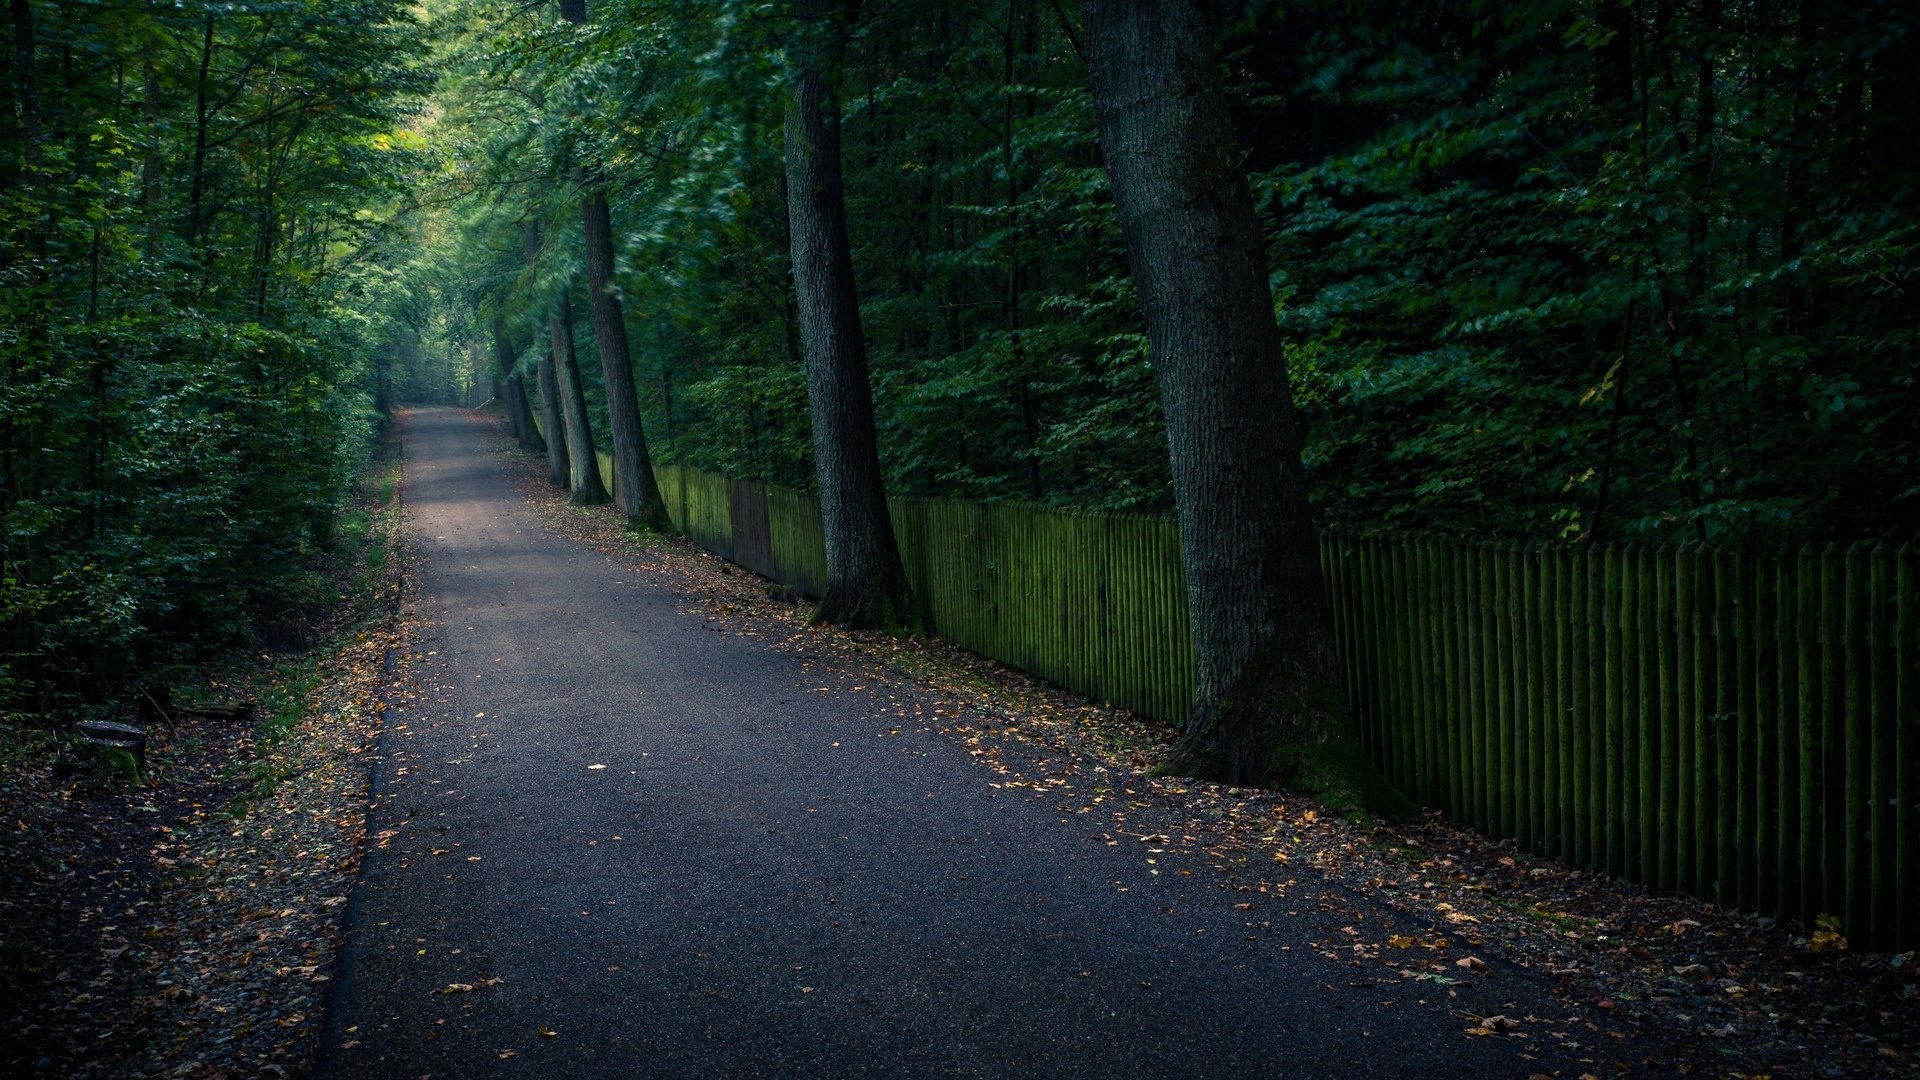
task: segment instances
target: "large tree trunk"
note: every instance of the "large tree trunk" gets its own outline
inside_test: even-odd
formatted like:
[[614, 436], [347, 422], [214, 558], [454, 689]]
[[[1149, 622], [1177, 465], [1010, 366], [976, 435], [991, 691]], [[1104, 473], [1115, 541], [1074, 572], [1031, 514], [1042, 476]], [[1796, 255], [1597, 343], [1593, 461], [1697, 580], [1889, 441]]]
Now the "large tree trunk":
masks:
[[600, 504], [610, 500], [601, 478], [574, 346], [570, 301], [563, 290], [556, 293], [549, 306], [549, 322], [552, 345], [552, 367], [555, 379], [555, 393], [560, 405], [570, 472], [569, 485], [572, 502], [578, 505]]
[[[641, 419], [621, 303], [615, 293], [613, 279], [614, 253], [609, 207], [603, 190], [590, 184], [582, 204], [589, 300], [609, 410], [615, 503], [632, 527], [670, 532], [672, 524], [653, 473]], [[589, 19], [585, 0], [559, 0], [561, 16], [572, 24], [583, 24]]]
[[570, 458], [564, 431], [558, 384], [552, 350], [550, 345], [539, 358], [537, 372], [537, 381], [541, 399], [541, 419], [546, 438], [549, 466], [549, 481], [555, 487], [569, 487]]
[[582, 203], [590, 307], [603, 374], [611, 424], [615, 504], [627, 518], [628, 526], [670, 532], [672, 525], [655, 479], [643, 430], [622, 307], [614, 290], [613, 273], [614, 254], [609, 207], [603, 190], [592, 189]]
[[[573, 355], [571, 323], [563, 292], [557, 304], [548, 304], [549, 345], [538, 361], [536, 377], [541, 399], [541, 415], [549, 464], [549, 483], [577, 492], [579, 488], [571, 476], [571, 463], [578, 458], [568, 444], [575, 439], [575, 431], [567, 421], [567, 400], [580, 389], [576, 362]], [[530, 272], [536, 271], [541, 244], [538, 220], [530, 219], [523, 228], [523, 255]], [[567, 381], [563, 384], [557, 372], [556, 354], [564, 341], [566, 351]], [[598, 488], [597, 458], [589, 452], [586, 460], [594, 483]], [[591, 450], [591, 429], [583, 426], [584, 440]], [[606, 501], [602, 487], [592, 502]], [[583, 403], [580, 414], [583, 423], [586, 415]], [[562, 325], [554, 325], [562, 317], [567, 321]]]
[[806, 367], [812, 431], [827, 558], [828, 590], [814, 616], [816, 621], [898, 628], [909, 620], [907, 585], [891, 523], [879, 464], [867, 357], [859, 314], [844, 210], [838, 99], [828, 76], [841, 50], [836, 27], [829, 23], [832, 0], [799, 0], [798, 11], [805, 23], [791, 46], [792, 82], [785, 127], [790, 242], [802, 350]]
[[545, 449], [540, 434], [534, 427], [522, 377], [515, 370], [515, 354], [508, 336], [503, 316], [496, 316], [493, 327], [496, 361], [503, 387], [503, 404], [511, 432], [522, 448], [535, 453]]
[[1297, 785], [1347, 809], [1392, 798], [1368, 763], [1350, 726], [1334, 644], [1331, 609], [1309, 514], [1296, 422], [1267, 280], [1262, 241], [1215, 67], [1212, 27], [1198, 0], [1088, 0], [1084, 8], [1095, 108], [1120, 223], [1142, 302], [1168, 436], [1196, 660], [1196, 695], [1192, 715], [1161, 772], [1265, 786]]

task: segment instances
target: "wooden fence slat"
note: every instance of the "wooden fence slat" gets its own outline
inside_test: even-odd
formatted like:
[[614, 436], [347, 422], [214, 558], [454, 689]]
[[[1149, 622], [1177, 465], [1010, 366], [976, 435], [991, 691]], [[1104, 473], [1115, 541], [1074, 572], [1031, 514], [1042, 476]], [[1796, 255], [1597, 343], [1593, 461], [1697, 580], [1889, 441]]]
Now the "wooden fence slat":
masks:
[[1424, 741], [1424, 722], [1420, 683], [1421, 665], [1418, 626], [1418, 564], [1413, 545], [1395, 544], [1395, 560], [1399, 576], [1397, 625], [1398, 659], [1401, 673], [1398, 684], [1402, 698], [1401, 709], [1403, 738], [1402, 767], [1405, 789], [1418, 801], [1425, 800], [1424, 764], [1421, 752]]
[[1733, 738], [1734, 838], [1733, 852], [1735, 873], [1732, 904], [1749, 908], [1753, 900], [1753, 808], [1755, 800], [1751, 762], [1754, 752], [1754, 704], [1752, 700], [1752, 673], [1754, 661], [1751, 609], [1751, 576], [1747, 553], [1737, 550], [1732, 556], [1733, 599], [1732, 650], [1734, 654], [1731, 733]]
[[1473, 761], [1475, 776], [1475, 826], [1480, 832], [1492, 834], [1499, 830], [1497, 787], [1494, 774], [1498, 759], [1494, 751], [1496, 695], [1494, 689], [1498, 669], [1493, 592], [1495, 557], [1492, 545], [1478, 544], [1475, 551], [1475, 583], [1472, 612], [1476, 632], [1472, 634], [1474, 689], [1471, 712], [1473, 727]]
[[1554, 733], [1553, 696], [1556, 673], [1554, 647], [1552, 549], [1535, 545], [1530, 563], [1533, 585], [1529, 599], [1530, 619], [1527, 634], [1533, 646], [1532, 681], [1530, 692], [1530, 758], [1533, 764], [1534, 790], [1532, 800], [1534, 823], [1534, 850], [1550, 855], [1556, 847], [1557, 821], [1552, 812], [1557, 781], [1557, 752], [1552, 738]]
[[1393, 548], [1384, 539], [1374, 538], [1373, 547], [1378, 575], [1379, 624], [1380, 646], [1377, 659], [1380, 683], [1380, 719], [1384, 750], [1395, 774], [1404, 777], [1406, 761], [1404, 694], [1400, 681], [1405, 666], [1400, 661], [1403, 597], [1400, 593], [1400, 574]]
[[1437, 540], [1429, 537], [1420, 549], [1424, 597], [1426, 640], [1423, 650], [1425, 677], [1423, 695], [1426, 701], [1428, 790], [1427, 806], [1445, 806], [1448, 787], [1445, 767], [1447, 753], [1446, 634], [1444, 569], [1442, 548]]
[[1469, 690], [1469, 669], [1465, 634], [1468, 551], [1467, 545], [1450, 542], [1443, 547], [1442, 555], [1447, 584], [1446, 607], [1441, 614], [1445, 625], [1446, 716], [1448, 793], [1444, 808], [1449, 816], [1460, 821], [1468, 821], [1467, 798], [1469, 772], [1466, 766], [1468, 747], [1468, 712], [1466, 700]]
[[1821, 638], [1820, 684], [1822, 713], [1820, 747], [1822, 837], [1815, 864], [1808, 868], [1822, 880], [1822, 896], [1818, 914], [1843, 915], [1845, 906], [1842, 853], [1845, 845], [1845, 764], [1842, 756], [1844, 709], [1844, 660], [1843, 647], [1845, 598], [1843, 588], [1844, 557], [1838, 545], [1829, 544], [1821, 561], [1821, 598], [1818, 607]]
[[1407, 719], [1413, 728], [1413, 750], [1407, 771], [1407, 790], [1422, 806], [1432, 802], [1432, 729], [1427, 723], [1427, 666], [1432, 660], [1432, 650], [1428, 650], [1425, 629], [1427, 625], [1427, 576], [1421, 563], [1421, 542], [1417, 541], [1400, 545], [1400, 566], [1405, 577], [1403, 614], [1405, 618], [1404, 657], [1407, 667]]
[[1596, 839], [1596, 866], [1616, 875], [1625, 872], [1624, 859], [1619, 855], [1620, 823], [1619, 793], [1621, 785], [1620, 722], [1622, 704], [1620, 690], [1620, 651], [1618, 627], [1619, 606], [1618, 591], [1620, 554], [1616, 547], [1609, 546], [1601, 557], [1601, 587], [1595, 619], [1602, 655], [1600, 671], [1602, 682], [1598, 698], [1597, 718], [1600, 724], [1601, 767], [1598, 772], [1601, 795], [1595, 806], [1596, 828], [1603, 831]]
[[1780, 796], [1774, 785], [1774, 766], [1781, 752], [1778, 743], [1780, 705], [1772, 693], [1773, 676], [1780, 667], [1778, 611], [1774, 611], [1774, 568], [1771, 560], [1755, 555], [1749, 562], [1750, 583], [1746, 594], [1752, 609], [1747, 620], [1750, 659], [1745, 672], [1745, 699], [1753, 711], [1753, 804], [1748, 812], [1754, 825], [1747, 851], [1747, 871], [1753, 878], [1748, 902], [1762, 911], [1774, 911], [1778, 902], [1778, 879], [1770, 870], [1774, 848], [1774, 804]]
[[1369, 607], [1372, 613], [1369, 635], [1370, 709], [1378, 740], [1379, 759], [1389, 767], [1394, 765], [1397, 696], [1391, 684], [1394, 668], [1392, 661], [1393, 625], [1391, 598], [1392, 571], [1385, 542], [1378, 537], [1367, 539]]
[[1380, 636], [1377, 621], [1377, 605], [1370, 600], [1379, 597], [1373, 547], [1369, 539], [1361, 537], [1355, 539], [1355, 586], [1358, 605], [1356, 641], [1357, 680], [1360, 692], [1355, 704], [1356, 716], [1369, 734], [1372, 758], [1377, 764], [1385, 761], [1377, 702], [1379, 691], [1377, 646]]
[[1796, 565], [1790, 556], [1782, 555], [1772, 560], [1772, 593], [1774, 630], [1777, 640], [1777, 661], [1774, 667], [1774, 801], [1773, 844], [1766, 855], [1768, 875], [1774, 879], [1774, 902], [1776, 910], [1786, 914], [1797, 907], [1798, 898], [1793, 883], [1797, 875], [1791, 857], [1797, 837], [1797, 783], [1796, 752], [1798, 745], [1796, 703], [1798, 665], [1801, 645], [1796, 632], [1792, 571]]
[[1689, 564], [1693, 587], [1693, 613], [1690, 633], [1692, 697], [1687, 710], [1687, 724], [1692, 746], [1694, 789], [1693, 820], [1694, 853], [1694, 889], [1701, 896], [1712, 896], [1717, 878], [1716, 787], [1713, 771], [1717, 746], [1714, 733], [1714, 640], [1713, 555], [1705, 547], [1693, 546], [1690, 553]]
[[1449, 816], [1459, 819], [1466, 817], [1463, 795], [1466, 785], [1462, 766], [1466, 736], [1465, 713], [1461, 700], [1465, 692], [1465, 665], [1462, 636], [1462, 598], [1465, 593], [1465, 546], [1447, 543], [1440, 548], [1440, 567], [1445, 580], [1444, 605], [1437, 613], [1442, 625], [1444, 687], [1443, 710], [1445, 792], [1441, 805]]
[[1532, 824], [1526, 820], [1526, 683], [1528, 679], [1526, 652], [1526, 547], [1509, 545], [1504, 557], [1507, 568], [1507, 616], [1501, 625], [1503, 635], [1503, 659], [1506, 668], [1507, 708], [1505, 747], [1507, 755], [1505, 802], [1507, 806], [1507, 834], [1525, 846], [1532, 844]]
[[1336, 534], [1327, 542], [1331, 552], [1328, 562], [1337, 569], [1334, 584], [1335, 606], [1338, 610], [1336, 629], [1339, 650], [1343, 660], [1344, 685], [1349, 713], [1362, 736], [1363, 744], [1371, 756], [1373, 752], [1373, 733], [1365, 723], [1364, 708], [1361, 698], [1364, 692], [1360, 682], [1360, 662], [1357, 625], [1358, 587], [1355, 579], [1357, 567], [1351, 538], [1343, 534]]
[[1555, 544], [1540, 547], [1540, 592], [1535, 633], [1540, 637], [1541, 684], [1537, 695], [1539, 746], [1541, 764], [1540, 825], [1537, 851], [1549, 856], [1563, 857], [1562, 829], [1564, 822], [1563, 757], [1565, 749], [1562, 680], [1564, 673], [1564, 628], [1562, 624], [1560, 557], [1564, 549]]
[[1555, 822], [1553, 855], [1564, 860], [1571, 856], [1576, 822], [1572, 781], [1574, 732], [1572, 726], [1572, 629], [1570, 625], [1570, 603], [1573, 587], [1573, 552], [1564, 545], [1553, 549], [1553, 615], [1555, 670], [1552, 716], [1552, 746], [1556, 755], [1553, 811]]
[[1540, 548], [1533, 543], [1521, 549], [1521, 600], [1515, 633], [1524, 638], [1524, 645], [1516, 650], [1520, 660], [1519, 721], [1514, 728], [1520, 742], [1516, 754], [1521, 764], [1519, 771], [1519, 806], [1521, 810], [1521, 846], [1537, 850], [1546, 831], [1541, 799], [1546, 789], [1540, 733], [1540, 689], [1542, 685], [1542, 662], [1540, 658]]
[[1672, 560], [1657, 552], [1648, 552], [1655, 596], [1653, 611], [1651, 644], [1656, 655], [1652, 720], [1656, 749], [1658, 785], [1656, 808], [1655, 875], [1651, 883], [1657, 890], [1670, 892], [1677, 888], [1677, 861], [1676, 804], [1678, 797], [1678, 726], [1672, 722], [1675, 715], [1673, 601]]
[[1715, 722], [1712, 729], [1715, 740], [1715, 785], [1719, 792], [1715, 804], [1715, 843], [1718, 848], [1718, 868], [1715, 873], [1715, 895], [1730, 908], [1740, 904], [1740, 781], [1740, 737], [1738, 733], [1738, 651], [1734, 642], [1734, 610], [1738, 588], [1738, 570], [1732, 553], [1716, 552], [1713, 556], [1713, 650], [1715, 657]]
[[1634, 666], [1633, 713], [1636, 727], [1633, 735], [1635, 803], [1634, 857], [1628, 873], [1651, 886], [1658, 888], [1658, 829], [1659, 779], [1656, 705], [1657, 697], [1657, 585], [1649, 549], [1636, 546], [1633, 564], [1633, 647], [1629, 650]]
[[1483, 726], [1486, 715], [1483, 688], [1483, 656], [1482, 615], [1486, 606], [1482, 583], [1482, 550], [1479, 544], [1463, 543], [1459, 554], [1460, 588], [1456, 601], [1456, 633], [1462, 666], [1459, 681], [1460, 770], [1462, 778], [1459, 798], [1462, 818], [1484, 832], [1486, 819], [1484, 793]]
[[1639, 711], [1638, 650], [1637, 618], [1638, 610], [1638, 546], [1626, 545], [1616, 555], [1616, 580], [1609, 596], [1614, 602], [1614, 656], [1617, 709], [1610, 719], [1616, 733], [1614, 742], [1617, 764], [1612, 771], [1613, 803], [1617, 816], [1613, 873], [1622, 876], [1634, 875], [1639, 864], [1640, 805], [1638, 781]]
[[1696, 790], [1693, 682], [1697, 663], [1693, 563], [1693, 552], [1683, 545], [1672, 554], [1675, 617], [1674, 708], [1670, 718], [1674, 741], [1675, 795], [1676, 804], [1675, 879], [1678, 888], [1693, 892], [1701, 886], [1696, 861], [1700, 845], [1695, 808]]
[[1869, 796], [1867, 722], [1867, 652], [1864, 635], [1869, 583], [1865, 544], [1851, 546], [1845, 558], [1846, 589], [1844, 642], [1846, 677], [1843, 719], [1845, 776], [1844, 917], [1846, 932], [1869, 938], [1867, 804]]
[[1593, 548], [1581, 547], [1569, 552], [1570, 572], [1569, 634], [1570, 638], [1570, 738], [1572, 755], [1570, 819], [1572, 828], [1571, 860], [1579, 865], [1595, 866], [1592, 824], [1595, 819], [1591, 798], [1593, 764], [1598, 760], [1593, 753], [1593, 717], [1590, 705], [1592, 680], [1590, 676], [1592, 662], [1589, 601], [1592, 592]]
[[1546, 855], [1558, 855], [1560, 851], [1561, 724], [1559, 682], [1562, 670], [1558, 616], [1559, 581], [1557, 559], [1559, 548], [1545, 545], [1538, 553], [1540, 593], [1535, 606], [1534, 636], [1538, 638], [1538, 685], [1535, 693], [1537, 752], [1539, 760], [1540, 791], [1537, 801], [1537, 850]]
[[1896, 677], [1890, 721], [1896, 732], [1894, 809], [1896, 814], [1894, 867], [1900, 871], [1895, 908], [1899, 916], [1895, 934], [1900, 945], [1920, 941], [1920, 642], [1915, 639], [1920, 627], [1920, 611], [1916, 611], [1915, 554], [1910, 545], [1902, 545], [1895, 557], [1893, 593], [1895, 600], [1893, 671]]
[[1868, 917], [1871, 931], [1867, 947], [1880, 948], [1892, 945], [1891, 861], [1893, 852], [1890, 801], [1892, 797], [1891, 770], [1895, 755], [1892, 724], [1884, 722], [1890, 713], [1891, 699], [1890, 640], [1891, 606], [1888, 602], [1891, 579], [1885, 545], [1878, 545], [1868, 554], [1869, 566], [1868, 600], [1862, 629], [1868, 649], [1869, 701], [1860, 721], [1870, 727], [1866, 756], [1869, 770], [1868, 811], [1869, 862], [1867, 886], [1869, 890]]
[[1503, 826], [1502, 836], [1524, 843], [1530, 839], [1526, 816], [1523, 789], [1526, 766], [1525, 715], [1526, 666], [1524, 635], [1520, 630], [1525, 588], [1525, 549], [1509, 543], [1501, 549], [1502, 595], [1500, 631], [1501, 671], [1501, 727]]
[[1822, 813], [1821, 736], [1823, 711], [1819, 679], [1821, 672], [1819, 626], [1817, 620], [1822, 561], [1811, 545], [1802, 547], [1798, 555], [1795, 606], [1795, 632], [1799, 642], [1796, 699], [1798, 748], [1797, 851], [1799, 909], [1804, 923], [1809, 927], [1822, 906], [1823, 892], [1819, 861]]
[[1384, 727], [1382, 722], [1379, 647], [1381, 637], [1377, 601], [1380, 595], [1379, 578], [1375, 546], [1369, 537], [1357, 540], [1356, 584], [1361, 595], [1358, 646], [1361, 694], [1358, 708], [1370, 735], [1374, 761], [1385, 762]]

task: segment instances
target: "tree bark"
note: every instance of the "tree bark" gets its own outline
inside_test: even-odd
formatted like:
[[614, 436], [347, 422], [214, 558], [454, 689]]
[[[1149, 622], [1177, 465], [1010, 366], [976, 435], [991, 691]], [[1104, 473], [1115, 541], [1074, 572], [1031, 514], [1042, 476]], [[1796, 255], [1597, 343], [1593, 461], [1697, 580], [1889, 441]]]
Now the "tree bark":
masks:
[[153, 52], [149, 51], [143, 62], [143, 138], [145, 142], [142, 170], [142, 211], [146, 228], [142, 257], [151, 261], [158, 257], [164, 237], [164, 192], [165, 158], [162, 136], [163, 105], [157, 63]]
[[215, 19], [211, 13], [205, 17], [195, 93], [195, 130], [185, 234], [189, 248], [197, 250], [202, 223], [201, 218], [206, 179], [206, 160], [209, 148], [208, 139], [211, 82], [210, 84], [211, 61], [215, 48]]
[[671, 522], [656, 482], [642, 424], [622, 306], [614, 290], [613, 274], [614, 254], [609, 207], [603, 189], [590, 189], [582, 203], [590, 307], [610, 414], [615, 504], [627, 519], [629, 527], [671, 532]]
[[534, 428], [522, 378], [515, 371], [515, 355], [506, 328], [504, 316], [496, 316], [493, 326], [496, 362], [503, 389], [503, 404], [510, 431], [522, 448], [539, 453], [544, 447], [538, 431]]
[[41, 163], [42, 123], [37, 77], [35, 28], [29, 0], [9, 0], [15, 52], [14, 58], [16, 102], [20, 122], [23, 163], [29, 174], [38, 169]]
[[1401, 809], [1362, 753], [1349, 720], [1333, 638], [1331, 604], [1320, 572], [1288, 380], [1268, 286], [1262, 241], [1215, 65], [1212, 27], [1199, 0], [1086, 0], [1085, 29], [1100, 136], [1128, 254], [1142, 302], [1168, 437], [1196, 660], [1196, 695], [1191, 717], [1160, 771], [1262, 786], [1297, 785], [1339, 808]]
[[552, 367], [555, 380], [555, 393], [560, 405], [570, 472], [569, 485], [572, 502], [577, 505], [599, 504], [610, 500], [601, 478], [573, 341], [571, 306], [564, 289], [555, 294], [549, 305], [549, 323], [552, 346]]
[[557, 487], [570, 487], [570, 459], [563, 424], [558, 385], [551, 343], [548, 349], [542, 352], [538, 362], [537, 381], [541, 399], [541, 416], [548, 456], [550, 483]]
[[898, 629], [909, 620], [908, 589], [891, 523], [879, 463], [866, 349], [860, 320], [844, 208], [838, 100], [828, 75], [842, 49], [828, 14], [836, 8], [832, 0], [798, 0], [797, 9], [803, 24], [790, 48], [793, 66], [785, 126], [790, 243], [827, 558], [828, 590], [813, 618], [817, 621]]

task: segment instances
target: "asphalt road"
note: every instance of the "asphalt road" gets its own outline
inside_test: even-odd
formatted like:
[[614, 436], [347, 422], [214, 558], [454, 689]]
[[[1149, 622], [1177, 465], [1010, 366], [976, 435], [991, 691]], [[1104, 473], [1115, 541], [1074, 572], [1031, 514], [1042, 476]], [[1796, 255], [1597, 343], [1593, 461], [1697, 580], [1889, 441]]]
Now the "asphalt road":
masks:
[[1148, 874], [1137, 852], [1108, 845], [1042, 803], [1005, 797], [952, 737], [910, 728], [893, 738], [867, 695], [808, 693], [821, 680], [804, 655], [704, 627], [665, 584], [546, 529], [515, 493], [490, 428], [459, 410], [423, 410], [406, 420], [407, 500], [419, 552], [425, 696], [388, 718], [371, 827], [385, 842], [371, 851], [349, 911], [350, 932], [320, 1071], [326, 1077], [853, 1076], [1523, 1077], [1569, 1063], [1524, 1055], [1526, 1040], [1463, 1037], [1463, 1012], [1565, 1014], [1524, 972], [1484, 984], [1466, 979], [1454, 999], [1430, 982], [1347, 987], [1351, 969], [1306, 945], [1339, 929], [1312, 911], [1248, 936], [1242, 894], [1196, 878]]

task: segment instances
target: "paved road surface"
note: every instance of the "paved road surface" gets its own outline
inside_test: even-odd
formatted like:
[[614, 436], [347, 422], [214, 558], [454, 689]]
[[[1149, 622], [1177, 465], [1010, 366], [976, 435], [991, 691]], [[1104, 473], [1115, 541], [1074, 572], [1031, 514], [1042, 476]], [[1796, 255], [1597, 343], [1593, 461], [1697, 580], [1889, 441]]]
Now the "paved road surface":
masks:
[[424, 410], [406, 421], [407, 500], [424, 564], [418, 586], [437, 702], [391, 716], [372, 829], [396, 831], [369, 859], [350, 912], [351, 931], [321, 1074], [332, 1077], [1060, 1076], [1519, 1077], [1567, 1063], [1523, 1060], [1520, 1041], [1463, 1038], [1460, 1010], [1565, 1012], [1517, 972], [1448, 1001], [1430, 982], [1347, 989], [1349, 970], [1304, 945], [1338, 928], [1307, 912], [1248, 942], [1237, 894], [1188, 878], [1146, 876], [1138, 853], [1108, 846], [1042, 804], [999, 797], [954, 740], [910, 729], [891, 739], [865, 695], [812, 695], [801, 657], [748, 637], [706, 631], [665, 586], [544, 528], [515, 494], [488, 427], [462, 411]]

